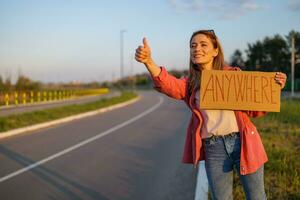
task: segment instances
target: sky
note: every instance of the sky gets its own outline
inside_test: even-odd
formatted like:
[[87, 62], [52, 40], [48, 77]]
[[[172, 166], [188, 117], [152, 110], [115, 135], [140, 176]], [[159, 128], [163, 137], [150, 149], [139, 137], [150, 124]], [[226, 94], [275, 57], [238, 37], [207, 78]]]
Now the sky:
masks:
[[225, 61], [229, 60], [235, 49], [245, 50], [248, 43], [253, 43], [267, 36], [273, 36], [277, 33], [285, 37], [291, 30], [300, 31], [300, 0], [152, 0], [148, 1], [132, 0], [0, 0], [0, 73], [2, 78], [11, 77], [14, 82], [19, 73], [25, 75], [34, 80], [45, 82], [61, 82], [78, 81], [82, 82], [97, 81], [109, 81], [118, 79], [120, 75], [120, 31], [125, 30], [123, 34], [124, 42], [124, 74], [128, 75], [146, 72], [146, 67], [134, 60], [135, 49], [142, 44], [142, 38], [146, 37], [151, 48], [153, 58], [157, 65], [164, 66], [169, 70], [174, 69], [188, 69], [189, 57], [189, 40], [192, 33], [200, 29], [213, 29], [221, 42], [225, 56]]

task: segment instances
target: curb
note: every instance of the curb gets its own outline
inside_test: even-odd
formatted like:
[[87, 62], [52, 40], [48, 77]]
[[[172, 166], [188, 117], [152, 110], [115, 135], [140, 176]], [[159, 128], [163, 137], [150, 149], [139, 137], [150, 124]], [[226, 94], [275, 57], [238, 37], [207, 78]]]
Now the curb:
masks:
[[97, 114], [102, 113], [109, 111], [126, 106], [140, 100], [141, 97], [139, 96], [129, 101], [121, 103], [111, 106], [104, 108], [99, 109], [94, 111], [91, 111], [63, 118], [47, 122], [40, 123], [38, 124], [20, 128], [11, 130], [4, 132], [0, 133], [0, 139], [6, 138], [8, 137], [17, 135], [22, 133], [39, 129], [67, 122], [78, 119], [84, 118], [90, 116], [92, 116]]

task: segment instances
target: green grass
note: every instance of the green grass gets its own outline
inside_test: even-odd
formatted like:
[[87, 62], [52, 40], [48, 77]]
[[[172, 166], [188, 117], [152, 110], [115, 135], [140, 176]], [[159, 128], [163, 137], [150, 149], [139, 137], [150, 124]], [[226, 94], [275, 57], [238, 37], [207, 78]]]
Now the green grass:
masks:
[[81, 113], [98, 109], [113, 105], [119, 103], [124, 102], [137, 97], [137, 94], [130, 92], [122, 92], [121, 96], [115, 97], [108, 99], [103, 99], [95, 102], [79, 105], [72, 105], [55, 108], [32, 112], [15, 115], [11, 115], [6, 117], [0, 117], [0, 133], [6, 131], [31, 125], [44, 122], [53, 120]]
[[[286, 100], [282, 102], [280, 113], [268, 113], [265, 117], [254, 119], [253, 121], [260, 132], [266, 152], [267, 152], [269, 160], [265, 165], [264, 179], [265, 181], [265, 188], [268, 199], [277, 200], [292, 200], [300, 199], [300, 100]], [[239, 179], [235, 172], [234, 179], [234, 199], [236, 200], [245, 199]]]

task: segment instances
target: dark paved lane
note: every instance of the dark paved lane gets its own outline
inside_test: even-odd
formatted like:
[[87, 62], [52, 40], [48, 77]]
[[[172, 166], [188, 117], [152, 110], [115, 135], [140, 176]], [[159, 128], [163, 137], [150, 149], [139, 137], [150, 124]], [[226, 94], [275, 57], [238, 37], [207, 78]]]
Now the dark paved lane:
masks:
[[[17, 199], [58, 199], [126, 199], [130, 200], [151, 199], [194, 199], [194, 195], [196, 176], [196, 170], [190, 165], [186, 165], [181, 163], [185, 132], [190, 114], [183, 102], [171, 100], [167, 97], [163, 97], [164, 101], [158, 109], [126, 126], [64, 155], [0, 183], [0, 199], [6, 199], [10, 200]], [[10, 138], [0, 140], [0, 178], [63, 150], [105, 131], [134, 117], [157, 104], [161, 95], [155, 92], [143, 92], [141, 100], [129, 106], [105, 113], [60, 125]]]

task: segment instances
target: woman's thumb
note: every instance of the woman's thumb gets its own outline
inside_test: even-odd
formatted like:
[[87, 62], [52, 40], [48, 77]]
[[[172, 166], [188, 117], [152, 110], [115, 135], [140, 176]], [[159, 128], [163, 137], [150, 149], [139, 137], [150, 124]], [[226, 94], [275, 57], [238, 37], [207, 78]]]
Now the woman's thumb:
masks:
[[143, 43], [144, 47], [149, 47], [147, 39], [144, 37], [143, 39]]

